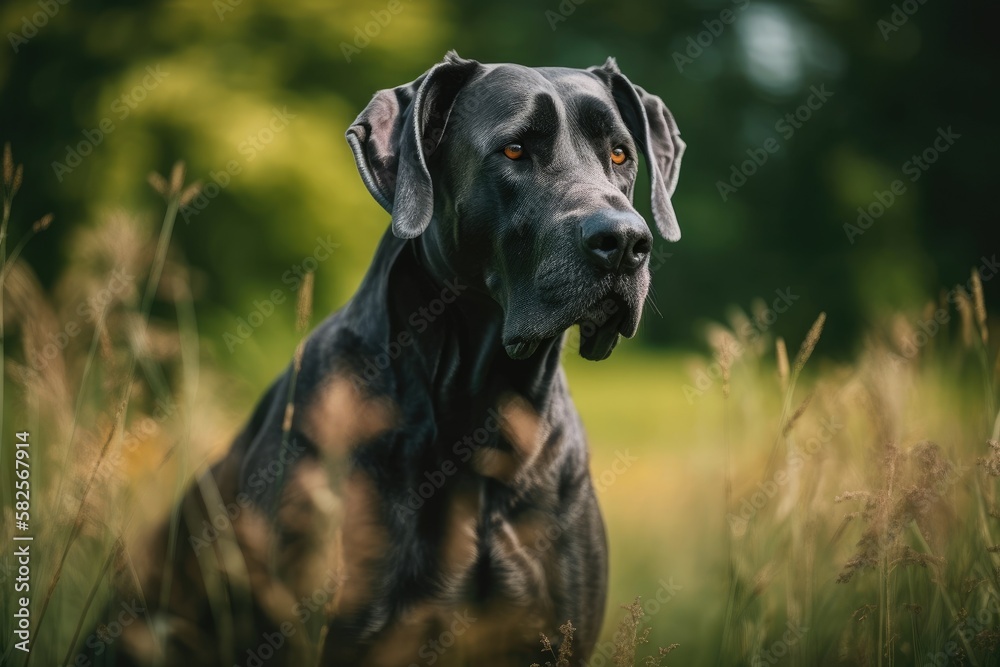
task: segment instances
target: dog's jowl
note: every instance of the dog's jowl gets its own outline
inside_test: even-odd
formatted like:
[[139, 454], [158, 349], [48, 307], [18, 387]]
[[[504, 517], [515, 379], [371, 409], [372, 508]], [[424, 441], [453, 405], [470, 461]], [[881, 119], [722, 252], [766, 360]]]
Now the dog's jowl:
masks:
[[[653, 227], [669, 241], [681, 236], [671, 201], [684, 148], [672, 116], [660, 98], [631, 83], [613, 61], [584, 70], [483, 64], [452, 54], [409, 84], [378, 92], [346, 132], [362, 182], [392, 218], [357, 294], [310, 335], [297, 359], [266, 393], [226, 457], [195, 482], [179, 509], [173, 562], [152, 567], [144, 587], [149, 610], [113, 646], [121, 664], [204, 665], [502, 665], [525, 667], [539, 660], [539, 632], [558, 641], [559, 626], [570, 620], [575, 628], [572, 664], [583, 664], [598, 639], [606, 598], [607, 544], [589, 468], [587, 444], [559, 362], [564, 333], [579, 324], [581, 356], [596, 361], [608, 357], [620, 338], [635, 334], [649, 284], [653, 233], [632, 204], [639, 160], [644, 158], [651, 181]], [[168, 528], [150, 549], [152, 563], [168, 551]]]

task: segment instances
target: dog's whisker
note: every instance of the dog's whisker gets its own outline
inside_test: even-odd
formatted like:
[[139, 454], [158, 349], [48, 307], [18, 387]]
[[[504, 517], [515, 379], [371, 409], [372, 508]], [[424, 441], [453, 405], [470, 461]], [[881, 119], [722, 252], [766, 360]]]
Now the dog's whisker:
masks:
[[655, 295], [651, 286], [645, 298], [645, 300], [650, 306], [656, 314], [662, 318], [663, 316], [655, 301]]

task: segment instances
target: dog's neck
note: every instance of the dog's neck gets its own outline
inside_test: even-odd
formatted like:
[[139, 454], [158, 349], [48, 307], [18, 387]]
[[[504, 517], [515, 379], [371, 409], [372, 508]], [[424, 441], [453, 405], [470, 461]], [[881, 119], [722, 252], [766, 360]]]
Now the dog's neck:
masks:
[[539, 413], [545, 412], [553, 392], [562, 382], [560, 362], [563, 335], [543, 342], [529, 359], [515, 360], [509, 357], [502, 344], [503, 311], [474, 280], [461, 275], [439, 260], [431, 244], [422, 239], [400, 240], [387, 231], [380, 243], [370, 269], [355, 299], [357, 313], [379, 313], [377, 349], [389, 358], [395, 377], [415, 377], [432, 388], [433, 408], [440, 414], [460, 414], [464, 411], [478, 412], [495, 406], [504, 395], [516, 394], [527, 400]]

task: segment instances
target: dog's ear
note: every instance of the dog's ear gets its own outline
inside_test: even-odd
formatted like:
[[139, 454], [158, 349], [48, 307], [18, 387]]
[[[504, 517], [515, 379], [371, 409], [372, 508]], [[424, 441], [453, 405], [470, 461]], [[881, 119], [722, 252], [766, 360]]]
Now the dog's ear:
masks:
[[370, 103], [349, 128], [346, 134], [362, 178], [370, 193], [392, 216], [392, 231], [399, 238], [415, 238], [426, 229], [432, 217], [434, 204], [433, 188], [426, 158], [438, 147], [454, 102], [459, 92], [481, 65], [476, 61], [463, 59], [451, 50], [442, 62], [411, 83], [391, 89], [377, 92]]
[[588, 69], [603, 79], [610, 86], [612, 95], [627, 126], [646, 158], [651, 181], [651, 196], [654, 219], [662, 236], [670, 241], [679, 240], [681, 234], [671, 199], [678, 180], [681, 160], [685, 147], [673, 116], [660, 98], [631, 83], [619, 69], [613, 57], [608, 59], [604, 65]]

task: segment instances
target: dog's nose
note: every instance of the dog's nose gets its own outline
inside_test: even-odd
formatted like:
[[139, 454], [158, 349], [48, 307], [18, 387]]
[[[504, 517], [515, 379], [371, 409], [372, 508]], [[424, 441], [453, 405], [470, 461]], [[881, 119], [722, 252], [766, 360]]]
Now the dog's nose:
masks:
[[609, 271], [630, 272], [639, 268], [651, 252], [652, 236], [643, 219], [638, 214], [621, 211], [609, 211], [592, 215], [583, 220], [581, 227], [581, 240], [584, 252], [590, 260], [600, 267]]

